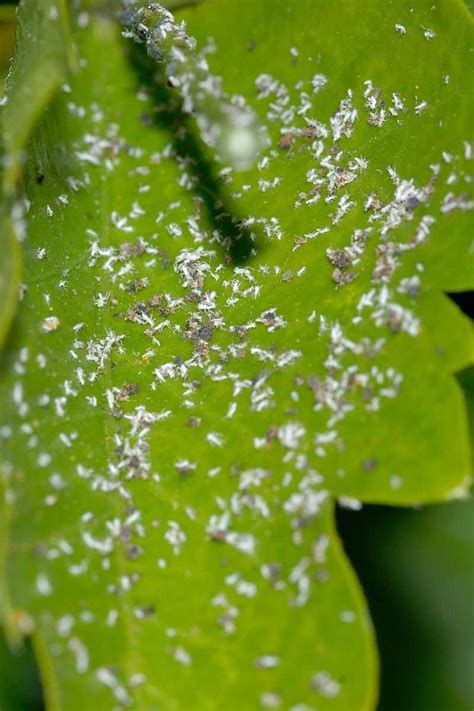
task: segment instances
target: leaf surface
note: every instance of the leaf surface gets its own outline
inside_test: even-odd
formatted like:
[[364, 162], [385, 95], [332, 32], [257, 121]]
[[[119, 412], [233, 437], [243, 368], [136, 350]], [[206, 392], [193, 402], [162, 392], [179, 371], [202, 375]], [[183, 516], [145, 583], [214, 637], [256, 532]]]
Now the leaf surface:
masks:
[[[194, 126], [182, 117], [176, 92], [161, 83], [148, 59], [121, 38], [118, 23], [101, 8], [71, 18], [57, 17], [53, 78], [42, 79], [34, 56], [17, 51], [6, 118], [8, 190], [14, 189], [25, 149], [24, 188], [27, 197], [24, 296], [2, 363], [2, 459], [6, 511], [3, 614], [10, 629], [33, 630], [50, 709], [87, 707], [150, 709], [372, 709], [375, 703], [376, 657], [366, 606], [334, 531], [332, 506], [336, 497], [352, 507], [363, 501], [411, 504], [465, 496], [469, 477], [468, 431], [463, 395], [451, 374], [472, 361], [471, 325], [441, 291], [468, 289], [472, 274], [469, 158], [472, 120], [465, 81], [473, 35], [471, 19], [460, 1], [418, 2], [416, 8], [353, 3], [269, 0], [221, 3], [210, 0], [183, 13], [202, 48], [211, 35], [218, 49], [208, 60], [230, 93], [242, 95], [268, 127], [271, 143], [253, 172], [232, 174], [201, 145]], [[50, 4], [24, 2], [24, 28], [33, 31], [37, 9]], [[39, 95], [29, 105], [25, 92], [34, 86]]]

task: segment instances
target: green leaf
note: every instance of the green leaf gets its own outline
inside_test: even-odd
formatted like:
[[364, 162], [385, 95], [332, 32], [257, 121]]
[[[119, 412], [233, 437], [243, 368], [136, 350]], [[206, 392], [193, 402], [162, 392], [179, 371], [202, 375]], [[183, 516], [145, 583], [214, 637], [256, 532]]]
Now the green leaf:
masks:
[[17, 18], [16, 33], [16, 42], [17, 48], [14, 61], [6, 81], [6, 94], [8, 98], [4, 108], [4, 143], [6, 162], [3, 180], [4, 193], [11, 194], [20, 173], [23, 152], [33, 127], [44, 109], [57, 90], [65, 80], [68, 65], [73, 66], [75, 62], [73, 46], [69, 34], [68, 12], [65, 0], [42, 0], [42, 2], [25, 2], [20, 4]]
[[[37, 41], [12, 70], [7, 120], [8, 189], [13, 190], [29, 135], [23, 185], [27, 199], [24, 282], [26, 287], [15, 328], [2, 360], [2, 452], [5, 505], [3, 615], [10, 631], [33, 632], [49, 708], [126, 707], [145, 709], [371, 709], [375, 706], [377, 663], [365, 602], [340, 547], [333, 525], [333, 498], [355, 507], [360, 500], [410, 504], [465, 496], [470, 472], [465, 402], [452, 374], [473, 360], [471, 325], [441, 291], [467, 289], [472, 278], [469, 160], [472, 117], [465, 80], [473, 34], [472, 21], [460, 1], [419, 2], [415, 8], [355, 2], [332, 4], [308, 0], [208, 1], [183, 13], [201, 48], [212, 35], [218, 50], [208, 60], [229, 94], [241, 94], [268, 127], [271, 143], [254, 171], [230, 174], [200, 142], [195, 126], [183, 117], [177, 92], [160, 82], [161, 72], [121, 36], [117, 22], [102, 8], [57, 23], [64, 37], [54, 52], [54, 85], [37, 70], [35, 48], [47, 46], [51, 23], [37, 22]], [[24, 26], [31, 36], [35, 15], [49, 4], [24, 2]], [[25, 92], [37, 78], [35, 108], [25, 112]], [[77, 47], [77, 69], [65, 78], [71, 46]]]
[[[2, 344], [11, 323], [16, 307], [21, 261], [17, 241], [23, 237], [22, 207], [18, 204], [13, 207], [11, 201], [21, 169], [22, 154], [29, 136], [39, 116], [66, 76], [66, 59], [72, 60], [73, 52], [66, 53], [65, 33], [68, 25], [64, 1], [58, 2], [25, 3], [21, 5], [17, 18], [17, 49], [14, 62], [6, 79], [5, 94], [6, 99], [0, 108], [0, 146], [2, 159], [0, 167], [0, 175], [3, 200], [0, 206], [0, 244], [2, 252], [2, 261], [0, 267], [0, 344]], [[2, 66], [2, 81], [4, 62], [8, 62], [11, 45], [9, 28], [12, 18], [12, 7], [4, 7], [2, 11], [1, 23], [2, 51], [0, 58]], [[25, 13], [29, 15], [25, 23]]]

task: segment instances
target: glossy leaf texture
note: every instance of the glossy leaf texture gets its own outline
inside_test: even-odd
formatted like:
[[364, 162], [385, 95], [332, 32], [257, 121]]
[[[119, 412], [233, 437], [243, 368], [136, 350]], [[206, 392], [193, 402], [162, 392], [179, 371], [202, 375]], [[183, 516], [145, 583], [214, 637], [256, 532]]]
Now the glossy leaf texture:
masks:
[[[467, 289], [472, 278], [470, 170], [472, 113], [465, 84], [473, 36], [472, 21], [461, 2], [403, 4], [317, 3], [312, 0], [209, 0], [182, 13], [227, 91], [255, 109], [271, 138], [254, 171], [234, 173], [201, 144], [195, 127], [181, 113], [179, 95], [139, 48], [122, 39], [118, 21], [105, 3], [89, 3], [69, 18], [55, 4], [23, 2], [23, 34], [39, 11], [45, 45], [61, 47], [64, 57], [52, 59], [62, 83], [48, 107], [35, 97], [24, 119], [23, 100], [31, 69], [11, 87], [7, 105], [7, 164], [25, 154], [23, 195], [12, 206], [24, 215], [24, 288], [18, 315], [3, 358], [1, 452], [5, 505], [3, 615], [11, 634], [33, 632], [49, 708], [228, 709], [286, 708], [295, 711], [375, 708], [377, 666], [373, 637], [363, 596], [343, 554], [333, 524], [333, 499], [353, 507], [364, 501], [415, 504], [466, 496], [469, 479], [468, 429], [463, 396], [452, 374], [472, 361], [471, 324], [441, 292]], [[29, 43], [20, 32], [17, 66], [28, 66]], [[33, 73], [41, 79], [41, 55]]]

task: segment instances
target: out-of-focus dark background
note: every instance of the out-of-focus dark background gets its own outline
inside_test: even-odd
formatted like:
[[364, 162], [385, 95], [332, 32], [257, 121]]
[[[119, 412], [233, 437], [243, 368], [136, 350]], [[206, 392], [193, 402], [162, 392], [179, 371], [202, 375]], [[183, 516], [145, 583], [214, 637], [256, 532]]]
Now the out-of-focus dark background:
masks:
[[[375, 627], [381, 659], [381, 690], [378, 711], [473, 711], [474, 701], [474, 500], [442, 506], [427, 507], [419, 510], [366, 506], [357, 512], [337, 509], [338, 528], [348, 554], [365, 590]], [[43, 711], [41, 684], [30, 645], [12, 653], [0, 631], [0, 710], [5, 711]], [[0, 0], [0, 87], [13, 50], [13, 33], [14, 13], [4, 0]], [[471, 414], [474, 414], [474, 368], [459, 375], [459, 380], [471, 402]], [[449, 295], [469, 317], [474, 316], [474, 293]], [[469, 8], [474, 11], [474, 2], [467, 2]]]

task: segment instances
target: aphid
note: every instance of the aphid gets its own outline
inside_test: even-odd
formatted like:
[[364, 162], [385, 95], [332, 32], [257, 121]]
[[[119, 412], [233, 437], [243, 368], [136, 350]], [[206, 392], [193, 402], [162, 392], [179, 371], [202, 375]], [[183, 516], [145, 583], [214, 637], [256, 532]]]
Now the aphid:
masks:
[[279, 147], [283, 150], [288, 150], [294, 145], [296, 138], [295, 134], [291, 132], [285, 132], [281, 137], [279, 143]]
[[332, 278], [335, 283], [339, 286], [343, 286], [353, 281], [357, 276], [355, 272], [351, 271], [346, 271], [342, 269], [337, 268], [332, 271]]

